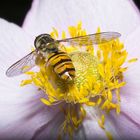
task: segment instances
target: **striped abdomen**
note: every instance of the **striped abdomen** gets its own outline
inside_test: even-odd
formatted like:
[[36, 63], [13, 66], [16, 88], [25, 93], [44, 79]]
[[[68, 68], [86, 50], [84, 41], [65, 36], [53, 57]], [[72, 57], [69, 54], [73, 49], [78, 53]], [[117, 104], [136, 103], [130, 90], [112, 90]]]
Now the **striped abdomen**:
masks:
[[56, 74], [58, 74], [59, 77], [64, 80], [73, 80], [73, 79], [75, 76], [75, 69], [71, 59], [67, 54], [67, 53], [60, 51], [56, 51], [58, 52], [52, 53], [50, 54], [48, 58], [48, 63], [52, 65]]

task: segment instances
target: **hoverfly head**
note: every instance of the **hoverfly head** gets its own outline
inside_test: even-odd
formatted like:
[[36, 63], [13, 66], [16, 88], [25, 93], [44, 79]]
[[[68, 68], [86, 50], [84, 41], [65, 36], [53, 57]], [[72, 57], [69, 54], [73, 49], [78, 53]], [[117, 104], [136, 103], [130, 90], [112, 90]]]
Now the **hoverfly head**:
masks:
[[38, 36], [37, 36], [34, 42], [35, 48], [39, 51], [47, 52], [45, 51], [49, 52], [52, 51], [56, 51], [57, 48], [55, 44], [56, 44], [54, 39], [48, 34], [42, 34]]

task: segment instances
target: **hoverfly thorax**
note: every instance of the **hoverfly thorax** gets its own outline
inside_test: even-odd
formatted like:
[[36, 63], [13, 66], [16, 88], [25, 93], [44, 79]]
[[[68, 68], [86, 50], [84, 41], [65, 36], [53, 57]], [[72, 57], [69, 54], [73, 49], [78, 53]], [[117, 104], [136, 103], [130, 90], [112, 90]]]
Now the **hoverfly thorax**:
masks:
[[38, 36], [37, 36], [34, 42], [34, 43], [36, 50], [37, 50], [44, 53], [45, 52], [50, 53], [58, 51], [58, 43], [48, 34], [42, 34]]

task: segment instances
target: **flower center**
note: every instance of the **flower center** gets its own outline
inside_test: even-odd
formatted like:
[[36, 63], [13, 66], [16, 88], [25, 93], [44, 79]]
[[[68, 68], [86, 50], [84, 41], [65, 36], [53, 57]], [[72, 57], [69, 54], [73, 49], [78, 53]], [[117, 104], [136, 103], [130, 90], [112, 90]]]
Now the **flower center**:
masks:
[[[122, 67], [125, 62], [128, 54], [124, 48], [123, 44], [118, 41], [120, 40], [116, 40], [100, 45], [96, 46], [90, 45], [92, 46], [85, 46], [84, 48], [76, 46], [71, 46], [67, 47], [62, 45], [60, 48], [68, 54], [71, 59], [73, 64], [75, 68], [75, 77], [73, 81], [65, 81], [60, 78], [56, 72], [55, 74], [53, 67], [49, 63], [47, 66], [45, 60], [37, 60], [40, 70], [37, 72], [26, 72], [30, 77], [30, 79], [22, 81], [21, 85], [32, 84], [43, 90], [46, 95], [46, 98], [41, 98], [41, 100], [45, 105], [51, 106], [57, 103], [63, 102], [66, 106], [62, 108], [65, 118], [62, 129], [64, 133], [68, 133], [71, 136], [83, 121], [86, 116], [86, 110], [83, 105], [90, 106], [98, 108], [99, 112], [101, 112], [99, 117], [97, 121], [98, 121], [100, 127], [105, 130], [106, 134], [109, 139], [111, 138], [111, 134], [106, 130], [104, 126], [105, 122], [105, 113], [109, 113], [111, 110], [115, 110], [118, 115], [120, 112], [120, 88], [125, 85], [125, 81], [123, 79], [123, 74], [127, 69], [127, 67]], [[69, 32], [72, 37], [86, 35], [86, 31], [82, 29], [81, 22], [75, 27], [69, 27]], [[58, 33], [56, 29], [53, 29], [51, 36], [56, 39], [58, 37]], [[65, 38], [65, 32], [62, 32], [62, 38]]]

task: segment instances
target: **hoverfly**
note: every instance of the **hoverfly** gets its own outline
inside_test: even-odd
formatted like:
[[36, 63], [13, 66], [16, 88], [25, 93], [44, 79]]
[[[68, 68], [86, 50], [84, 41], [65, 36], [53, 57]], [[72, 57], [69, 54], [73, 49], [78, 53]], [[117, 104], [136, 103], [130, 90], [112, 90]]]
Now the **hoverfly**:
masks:
[[[91, 34], [88, 35], [75, 37], [73, 38], [68, 38], [60, 40], [56, 40], [52, 38], [49, 34], [42, 34], [36, 37], [35, 41], [34, 42], [35, 50], [30, 53], [15, 63], [11, 66], [10, 66], [6, 72], [6, 75], [9, 77], [15, 76], [19, 75], [28, 71], [36, 65], [37, 65], [36, 62], [37, 56], [38, 58], [40, 54], [44, 57], [46, 64], [48, 63], [52, 65], [54, 71], [61, 79], [66, 80], [73, 80], [75, 76], [75, 70], [74, 66], [70, 57], [67, 53], [63, 51], [61, 51], [60, 47], [59, 49], [60, 43], [68, 43], [71, 45], [75, 45], [75, 46], [79, 45], [86, 46], [96, 44], [100, 44], [105, 43], [109, 41], [111, 41], [121, 36], [121, 34], [117, 32], [103, 32], [99, 33]], [[25, 69], [23, 68], [26, 67]]]

